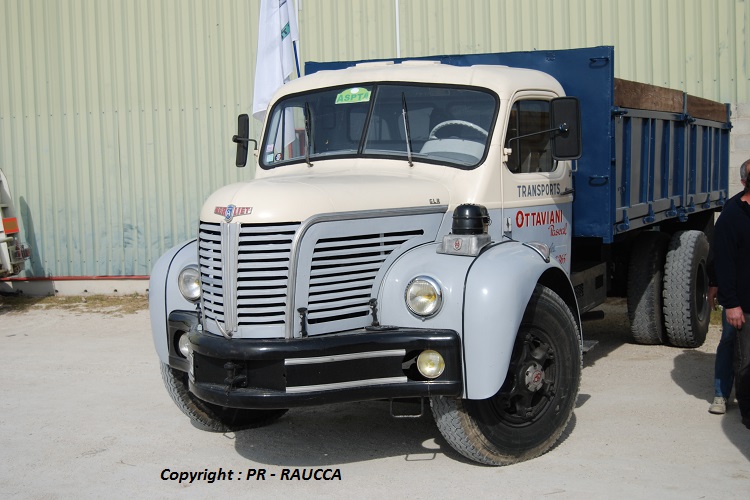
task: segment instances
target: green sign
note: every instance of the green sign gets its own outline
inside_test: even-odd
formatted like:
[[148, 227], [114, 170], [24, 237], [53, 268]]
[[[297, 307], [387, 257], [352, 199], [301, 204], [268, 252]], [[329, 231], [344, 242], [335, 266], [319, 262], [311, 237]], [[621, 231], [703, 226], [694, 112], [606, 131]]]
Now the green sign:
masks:
[[355, 87], [353, 88], [347, 89], [338, 94], [336, 98], [335, 104], [347, 104], [354, 103], [367, 102], [370, 100], [371, 92], [367, 88]]

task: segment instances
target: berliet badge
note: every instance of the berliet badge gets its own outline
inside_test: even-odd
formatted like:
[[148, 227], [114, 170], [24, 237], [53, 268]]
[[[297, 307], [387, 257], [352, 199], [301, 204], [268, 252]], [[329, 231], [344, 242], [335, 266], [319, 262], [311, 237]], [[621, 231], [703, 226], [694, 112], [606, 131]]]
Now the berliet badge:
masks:
[[225, 222], [230, 222], [236, 216], [250, 215], [252, 213], [253, 207], [238, 207], [234, 205], [229, 205], [225, 207], [216, 206], [214, 213], [220, 215], [224, 217]]

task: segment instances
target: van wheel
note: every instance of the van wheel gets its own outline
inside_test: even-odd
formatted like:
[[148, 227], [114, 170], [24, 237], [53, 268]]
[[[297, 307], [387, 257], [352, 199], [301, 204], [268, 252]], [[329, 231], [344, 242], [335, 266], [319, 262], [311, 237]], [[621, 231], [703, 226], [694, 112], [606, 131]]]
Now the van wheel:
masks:
[[188, 374], [173, 368], [161, 362], [161, 372], [164, 383], [172, 399], [181, 411], [196, 425], [206, 430], [221, 432], [228, 432], [259, 427], [269, 424], [281, 417], [287, 411], [286, 409], [262, 410], [238, 409], [218, 406], [200, 399], [188, 391]]
[[556, 443], [572, 415], [580, 383], [582, 364], [580, 338], [577, 324], [570, 310], [561, 298], [550, 289], [537, 285], [519, 329], [506, 379], [498, 392], [486, 400], [468, 400], [440, 396], [431, 398], [432, 412], [441, 434], [456, 451], [474, 461], [490, 465], [506, 465], [530, 459], [545, 453]]
[[695, 230], [676, 232], [670, 242], [666, 258], [664, 274], [664, 314], [666, 330], [669, 341], [675, 346], [693, 348], [701, 346], [705, 341], [710, 319], [710, 308], [707, 300], [708, 288], [707, 263], [709, 244], [704, 232]]
[[627, 304], [631, 335], [635, 342], [641, 344], [664, 344], [666, 340], [663, 313], [663, 275], [669, 236], [660, 232], [649, 231], [640, 234], [634, 242], [629, 264], [628, 277]]

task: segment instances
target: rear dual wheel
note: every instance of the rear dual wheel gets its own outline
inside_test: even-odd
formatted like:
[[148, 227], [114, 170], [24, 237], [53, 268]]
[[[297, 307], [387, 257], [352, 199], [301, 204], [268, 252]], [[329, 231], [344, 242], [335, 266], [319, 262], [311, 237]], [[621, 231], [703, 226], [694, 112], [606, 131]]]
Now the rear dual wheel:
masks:
[[707, 334], [710, 318], [710, 309], [707, 298], [709, 285], [707, 271], [707, 262], [709, 251], [709, 242], [703, 231], [689, 230], [675, 233], [670, 241], [664, 269], [664, 318], [667, 336], [671, 344], [678, 347], [696, 348], [703, 344]]
[[632, 338], [637, 344], [670, 344], [677, 347], [695, 348], [703, 344], [707, 334], [710, 317], [710, 309], [707, 299], [708, 287], [707, 264], [709, 249], [708, 239], [702, 231], [691, 230], [676, 232], [671, 238], [665, 233], [650, 231], [640, 234], [635, 241], [631, 254], [628, 275], [628, 290], [627, 299]]
[[667, 340], [663, 316], [663, 289], [664, 271], [667, 249], [670, 239], [669, 235], [660, 232], [650, 231], [639, 234], [635, 241], [630, 257], [628, 272], [627, 305], [631, 336], [636, 343], [643, 344], [664, 344]]

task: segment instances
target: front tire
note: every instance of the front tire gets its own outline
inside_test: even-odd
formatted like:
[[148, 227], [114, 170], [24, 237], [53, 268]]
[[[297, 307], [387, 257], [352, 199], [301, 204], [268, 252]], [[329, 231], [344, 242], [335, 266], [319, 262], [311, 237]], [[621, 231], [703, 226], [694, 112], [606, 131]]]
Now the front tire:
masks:
[[432, 411], [440, 432], [454, 449], [471, 460], [488, 465], [506, 465], [534, 458], [548, 451], [557, 441], [571, 418], [580, 383], [582, 364], [581, 344], [578, 326], [568, 306], [555, 292], [541, 285], [537, 285], [519, 329], [506, 379], [500, 390], [493, 396], [484, 400], [459, 399], [440, 396], [431, 398]]
[[161, 362], [161, 373], [166, 388], [178, 408], [198, 426], [206, 430], [221, 432], [228, 432], [260, 427], [271, 423], [281, 417], [287, 409], [269, 410], [238, 409], [219, 406], [202, 400], [198, 398], [188, 390], [188, 374], [173, 368]]

